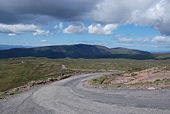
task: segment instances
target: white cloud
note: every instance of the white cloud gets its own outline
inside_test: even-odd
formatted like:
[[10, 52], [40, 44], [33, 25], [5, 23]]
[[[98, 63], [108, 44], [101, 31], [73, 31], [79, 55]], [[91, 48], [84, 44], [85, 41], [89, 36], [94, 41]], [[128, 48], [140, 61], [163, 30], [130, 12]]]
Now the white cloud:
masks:
[[170, 44], [170, 37], [166, 36], [156, 36], [152, 38], [128, 38], [120, 37], [116, 38], [121, 42], [123, 43], [123, 42], [131, 45], [132, 44], [139, 44], [140, 43], [141, 44], [142, 42], [142, 45], [146, 45], [151, 46], [151, 45], [159, 47], [168, 47]]
[[21, 33], [28, 32], [32, 32], [38, 29], [39, 27], [35, 25], [32, 24], [30, 25], [16, 24], [14, 25], [0, 24], [0, 32], [5, 33]]
[[33, 32], [33, 35], [48, 35], [50, 31], [46, 31], [39, 29], [41, 28], [36, 25], [32, 24], [28, 25], [20, 24], [6, 25], [8, 24], [0, 24], [0, 32], [3, 33], [8, 33], [8, 36], [15, 36], [16, 34], [20, 34], [29, 32]]
[[130, 38], [119, 38], [119, 41], [126, 42], [134, 41], [134, 39]]
[[41, 42], [46, 42], [48, 40], [41, 40]]
[[90, 13], [92, 18], [97, 22], [106, 23], [116, 23], [122, 25], [127, 24], [131, 24], [151, 26], [155, 29], [159, 30], [162, 34], [169, 35], [170, 35], [170, 14], [169, 16], [170, 8], [170, 1], [168, 0], [125, 0], [103, 0], [97, 4], [97, 9]]
[[63, 27], [64, 27], [62, 22], [58, 23], [60, 24], [55, 25], [51, 31], [52, 32], [57, 34], [62, 31], [63, 31]]
[[153, 38], [152, 41], [155, 42], [161, 43], [162, 42], [166, 43], [170, 43], [170, 38], [169, 38], [162, 36], [157, 36]]
[[149, 42], [151, 40], [147, 38], [118, 38], [119, 41], [126, 42], [134, 42], [132, 41], [139, 42]]
[[169, 14], [170, 10], [169, 6], [170, 8], [170, 1], [166, 0], [155, 0], [154, 4], [149, 7], [148, 9], [144, 10], [136, 10], [136, 11], [133, 16], [132, 18], [132, 22], [140, 25], [147, 25], [151, 26], [155, 29], [159, 30], [162, 34], [169, 35], [170, 35], [170, 16]]
[[58, 25], [56, 25], [55, 24], [54, 29], [57, 29], [58, 27]]
[[36, 32], [33, 33], [34, 36], [39, 35], [48, 35], [50, 31], [49, 30], [47, 31], [38, 29], [34, 31]]
[[61, 21], [59, 24], [54, 26], [54, 29], [63, 29], [63, 23]]
[[118, 25], [116, 24], [108, 24], [104, 26], [101, 25], [101, 24], [98, 24], [94, 25], [90, 25], [88, 28], [88, 32], [91, 34], [100, 34], [109, 35], [113, 33], [113, 31], [117, 29]]
[[131, 17], [133, 12], [137, 10], [142, 11], [140, 10], [148, 9], [148, 8], [151, 4], [153, 1], [157, 1], [155, 0], [135, 0], [135, 2], [134, 4], [134, 0], [104, 0], [100, 2], [99, 2], [97, 6], [97, 9], [92, 12], [93, 19], [100, 22], [111, 23], [115, 23], [124, 24], [130, 21]]
[[59, 24], [59, 29], [63, 29], [63, 23], [61, 21]]
[[8, 33], [8, 36], [15, 36], [17, 34], [13, 33]]
[[149, 42], [151, 40], [147, 38], [119, 38], [118, 37], [119, 41], [126, 42], [130, 42], [134, 41], [139, 42]]
[[71, 34], [79, 34], [83, 33], [86, 29], [83, 24], [79, 24], [81, 25], [70, 25], [62, 31], [64, 32], [62, 33]]

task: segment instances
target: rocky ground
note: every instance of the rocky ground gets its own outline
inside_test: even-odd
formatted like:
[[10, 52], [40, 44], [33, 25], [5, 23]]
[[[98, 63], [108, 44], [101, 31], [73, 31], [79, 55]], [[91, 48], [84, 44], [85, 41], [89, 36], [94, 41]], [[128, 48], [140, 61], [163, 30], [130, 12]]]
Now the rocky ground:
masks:
[[87, 87], [88, 86], [99, 87], [105, 88], [109, 87], [121, 89], [147, 89], [152, 90], [156, 89], [169, 88], [170, 86], [170, 71], [165, 69], [167, 68], [165, 67], [161, 67], [163, 68], [158, 67], [155, 67], [148, 69], [137, 72], [127, 72], [119, 74], [112, 74], [97, 78], [95, 78], [91, 80], [86, 82]]

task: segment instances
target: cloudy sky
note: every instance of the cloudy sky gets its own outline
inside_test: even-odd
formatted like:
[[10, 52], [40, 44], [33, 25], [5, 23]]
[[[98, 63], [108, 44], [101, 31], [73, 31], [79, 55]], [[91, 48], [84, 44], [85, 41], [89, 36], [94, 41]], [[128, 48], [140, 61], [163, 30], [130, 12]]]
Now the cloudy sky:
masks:
[[37, 46], [53, 45], [74, 44], [82, 43], [85, 44], [92, 44], [103, 45], [109, 47], [122, 47], [138, 49], [150, 51], [170, 51], [170, 0], [0, 0], [0, 44], [16, 45]]

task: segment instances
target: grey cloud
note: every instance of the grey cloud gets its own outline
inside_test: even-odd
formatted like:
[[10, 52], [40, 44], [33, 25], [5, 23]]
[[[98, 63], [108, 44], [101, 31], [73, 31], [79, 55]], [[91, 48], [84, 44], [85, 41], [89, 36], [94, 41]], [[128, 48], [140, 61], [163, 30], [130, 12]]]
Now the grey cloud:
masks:
[[9, 12], [1, 11], [0, 9], [0, 23], [10, 24], [14, 22], [17, 23], [19, 22], [19, 18], [17, 18], [18, 16]]
[[135, 24], [141, 26], [151, 26], [155, 29], [159, 30], [163, 34], [170, 35], [170, 13], [169, 15], [170, 9], [170, 0], [0, 0], [0, 23], [9, 24], [23, 23], [24, 24], [48, 24], [53, 23], [57, 20], [58, 21], [78, 21], [89, 20], [96, 23], [109, 24], [119, 24], [117, 25]]
[[48, 17], [48, 16], [56, 19], [67, 20], [77, 20], [83, 18], [84, 15], [88, 12], [94, 8], [95, 8], [96, 2], [100, 1], [98, 0], [1, 0], [0, 3], [0, 22], [3, 23], [16, 23], [21, 22], [28, 17], [33, 19], [37, 17], [35, 16], [44, 16]]
[[72, 24], [74, 25], [70, 25], [62, 31], [64, 32], [62, 33], [71, 34], [82, 34], [86, 29], [84, 25], [82, 24]]
[[161, 34], [170, 35], [170, 22], [165, 22], [167, 23], [161, 23], [158, 25], [153, 27], [155, 27], [155, 29], [159, 30]]

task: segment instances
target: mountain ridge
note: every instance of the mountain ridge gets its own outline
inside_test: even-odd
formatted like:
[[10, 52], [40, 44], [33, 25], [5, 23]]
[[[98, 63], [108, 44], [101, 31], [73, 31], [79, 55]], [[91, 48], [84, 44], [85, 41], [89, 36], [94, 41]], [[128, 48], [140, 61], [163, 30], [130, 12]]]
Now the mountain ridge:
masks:
[[29, 57], [27, 56], [39, 57], [58, 58], [140, 58], [144, 57], [144, 59], [146, 54], [147, 56], [147, 57], [151, 58], [151, 53], [144, 51], [131, 49], [123, 48], [108, 48], [104, 46], [96, 45], [80, 44], [76, 44], [74, 45], [59, 45], [47, 46], [31, 48], [17, 48], [6, 50], [0, 50], [0, 58], [4, 58], [23, 57]]

